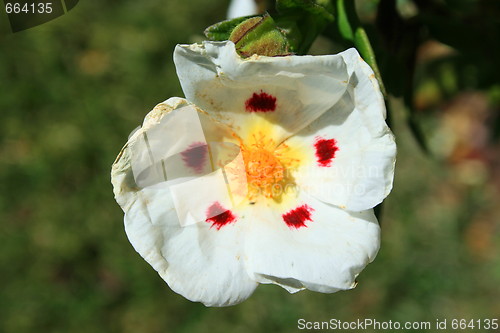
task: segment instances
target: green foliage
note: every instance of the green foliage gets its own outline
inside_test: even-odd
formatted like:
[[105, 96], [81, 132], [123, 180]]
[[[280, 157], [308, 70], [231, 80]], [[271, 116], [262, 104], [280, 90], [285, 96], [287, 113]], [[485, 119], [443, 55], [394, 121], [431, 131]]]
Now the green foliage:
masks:
[[[261, 53], [257, 50], [253, 50], [247, 47], [243, 51], [242, 45], [238, 48], [243, 52], [245, 56], [250, 56], [252, 52], [262, 55], [282, 55], [287, 54], [291, 51], [297, 54], [305, 54], [319, 34], [322, 32], [328, 23], [333, 21], [332, 7], [328, 1], [298, 0], [278, 0], [276, 3], [276, 10], [270, 17], [267, 13], [257, 25], [255, 16], [244, 17], [220, 22], [208, 27], [205, 31], [205, 35], [211, 40], [217, 41], [226, 40], [240, 41], [246, 44], [251, 40], [261, 39], [262, 34], [265, 45], [274, 44], [278, 45], [277, 50], [265, 53]], [[234, 38], [234, 36], [242, 36], [241, 32], [235, 32], [237, 26], [241, 31], [242, 27], [247, 33], [244, 41], [240, 38]]]
[[363, 58], [371, 67], [374, 72], [383, 93], [385, 97], [386, 95], [385, 87], [382, 80], [374, 52], [368, 37], [364, 29], [360, 23], [356, 13], [354, 1], [346, 0], [348, 1], [340, 0], [336, 0], [337, 8], [337, 14], [338, 18], [337, 23], [340, 35], [346, 40], [353, 43]]
[[334, 20], [333, 14], [328, 11], [324, 5], [328, 6], [328, 2], [324, 2], [324, 4], [319, 4], [318, 2], [311, 0], [276, 0], [276, 8], [279, 13], [284, 16], [286, 15], [301, 16], [307, 13], [313, 15], [318, 19], [322, 19], [330, 22]]
[[277, 56], [290, 54], [290, 46], [287, 39], [283, 34], [281, 29], [277, 27], [271, 16], [265, 14], [263, 15], [242, 17], [220, 22], [209, 27], [205, 30], [205, 34], [209, 40], [218, 41], [229, 40], [235, 43], [236, 51], [243, 57], [248, 57], [254, 54], [269, 56]]
[[232, 31], [228, 39], [235, 43], [236, 50], [241, 56], [246, 57], [256, 54], [266, 56], [277, 56], [290, 54], [288, 41], [275, 23], [271, 16], [267, 14], [262, 16], [250, 18], [237, 25]]
[[309, 49], [316, 38], [325, 28], [328, 23], [333, 21], [334, 19], [329, 3], [324, 4], [311, 0], [276, 0], [276, 7], [277, 12], [275, 19], [279, 27], [283, 28], [286, 36], [290, 39], [293, 46], [292, 50], [298, 54], [306, 54]]
[[229, 40], [231, 34], [235, 28], [243, 22], [255, 16], [244, 16], [246, 17], [241, 17], [223, 21], [212, 25], [205, 29], [204, 35], [210, 40], [215, 41], [222, 41]]

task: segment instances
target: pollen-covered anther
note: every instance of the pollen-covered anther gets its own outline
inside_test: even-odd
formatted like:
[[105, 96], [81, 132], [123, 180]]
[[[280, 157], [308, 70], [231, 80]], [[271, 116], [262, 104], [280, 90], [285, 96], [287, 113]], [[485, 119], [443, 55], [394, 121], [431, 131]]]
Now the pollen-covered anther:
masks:
[[284, 177], [284, 169], [280, 162], [273, 153], [264, 149], [256, 149], [254, 150], [244, 151], [243, 157], [244, 156], [247, 178], [247, 180], [251, 186], [257, 187], [262, 189], [266, 197], [272, 196], [272, 191], [271, 193], [272, 186], [281, 181]]

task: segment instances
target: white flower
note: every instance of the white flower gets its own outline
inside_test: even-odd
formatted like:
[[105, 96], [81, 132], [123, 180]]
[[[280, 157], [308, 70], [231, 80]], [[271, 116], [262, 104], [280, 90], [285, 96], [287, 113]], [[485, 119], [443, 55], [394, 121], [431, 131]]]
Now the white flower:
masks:
[[350, 49], [337, 55], [239, 58], [232, 42], [206, 42], [202, 44], [176, 46], [174, 60], [186, 99], [172, 98], [158, 105], [146, 117], [142, 127], [132, 135], [113, 165], [112, 178], [116, 199], [125, 212], [125, 228], [132, 245], [158, 272], [174, 291], [193, 301], [199, 301], [209, 306], [226, 306], [241, 302], [250, 296], [259, 283], [275, 283], [293, 292], [305, 289], [329, 293], [354, 287], [356, 277], [366, 265], [374, 259], [379, 248], [380, 230], [372, 209], [386, 197], [392, 188], [396, 148], [393, 137], [385, 122], [384, 102], [372, 71], [355, 50]]

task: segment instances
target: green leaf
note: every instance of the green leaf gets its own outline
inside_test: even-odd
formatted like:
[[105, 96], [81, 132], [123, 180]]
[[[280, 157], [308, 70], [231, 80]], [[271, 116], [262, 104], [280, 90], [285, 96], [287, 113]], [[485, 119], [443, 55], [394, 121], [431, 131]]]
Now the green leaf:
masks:
[[347, 9], [344, 0], [338, 0], [337, 3], [337, 23], [339, 31], [342, 37], [347, 40], [353, 42], [354, 38], [354, 34], [353, 29], [351, 25], [359, 25], [358, 18], [357, 20], [357, 15], [351, 15], [355, 9], [353, 8], [354, 4], [352, 1], [348, 1], [347, 5], [348, 7]]
[[357, 27], [354, 33], [354, 44], [360, 53], [363, 58], [370, 66], [374, 72], [375, 76], [379, 83], [382, 94], [386, 97], [387, 95], [377, 63], [374, 52], [366, 32], [363, 27]]
[[[326, 25], [334, 20], [333, 7], [329, 0], [276, 0], [276, 13], [271, 17], [267, 14], [263, 16], [254, 16], [242, 17], [217, 23], [207, 28], [205, 34], [209, 40], [218, 41], [231, 40], [237, 44], [237, 48], [242, 56], [248, 56], [254, 53], [264, 55], [281, 55], [293, 53], [302, 54], [306, 53], [318, 35], [325, 29]], [[257, 39], [261, 40], [256, 43]]]
[[274, 17], [277, 23], [289, 41], [290, 45], [292, 51], [298, 54], [305, 54], [308, 50], [318, 35], [324, 30], [328, 23], [334, 21], [333, 8], [328, 0], [277, 0], [276, 5], [277, 13]]
[[304, 15], [304, 11], [316, 17], [316, 19], [323, 19], [332, 22], [334, 18], [333, 14], [328, 11], [326, 7], [329, 3], [329, 1], [322, 1], [323, 5], [320, 4], [312, 0], [276, 0], [276, 8], [278, 12], [282, 15], [286, 15], [295, 14]]
[[232, 32], [235, 28], [237, 26], [243, 22], [248, 19], [257, 16], [251, 16], [241, 17], [233, 19], [220, 22], [210, 26], [205, 29], [204, 33], [206, 37], [210, 40], [215, 41], [223, 41], [228, 40]]
[[379, 68], [377, 64], [376, 57], [368, 37], [357, 16], [355, 6], [355, 2], [350, 0], [337, 0], [337, 26], [341, 36], [348, 41], [352, 42], [363, 58], [371, 67], [379, 83], [382, 92], [385, 98], [387, 96], [386, 91], [381, 77]]

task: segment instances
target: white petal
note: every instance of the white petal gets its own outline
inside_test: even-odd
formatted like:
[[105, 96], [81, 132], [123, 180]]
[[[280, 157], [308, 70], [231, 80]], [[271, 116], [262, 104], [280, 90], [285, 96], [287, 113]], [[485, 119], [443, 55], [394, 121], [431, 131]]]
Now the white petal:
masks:
[[[380, 230], [372, 210], [360, 212], [349, 212], [319, 201], [302, 192], [293, 205], [283, 209], [259, 209], [249, 232], [246, 250], [249, 259], [248, 270], [255, 280], [261, 283], [274, 283], [282, 286], [292, 292], [305, 288], [320, 292], [333, 292], [354, 287], [356, 277], [366, 265], [374, 259], [378, 250], [380, 241]], [[304, 219], [305, 226], [295, 228], [286, 224], [287, 217], [295, 215], [298, 220], [301, 216], [300, 209], [307, 209], [310, 215], [308, 219]]]
[[136, 250], [143, 256], [168, 284], [174, 291], [193, 301], [201, 302], [208, 306], [226, 306], [240, 303], [251, 295], [257, 285], [254, 281], [250, 279], [244, 268], [243, 261], [243, 232], [246, 222], [242, 216], [236, 215], [237, 220], [218, 229], [209, 223], [200, 223], [182, 227], [179, 223], [167, 188], [159, 189], [147, 188], [138, 193], [138, 199], [125, 214], [125, 221], [126, 231], [130, 241]]
[[348, 77], [345, 63], [342, 55], [265, 57], [255, 55], [247, 59], [239, 57], [232, 42], [204, 42], [203, 44], [177, 45], [174, 54], [174, 60], [181, 85], [187, 99], [194, 103], [219, 121], [231, 126], [244, 141], [259, 129], [274, 139], [278, 143], [305, 127], [336, 103], [346, 90]]
[[[148, 115], [141, 129], [135, 132], [129, 140], [129, 144], [132, 154], [131, 166], [137, 185], [141, 187], [149, 186], [170, 179], [192, 176], [209, 172], [211, 168], [206, 155], [206, 141], [196, 107], [181, 100], [175, 100], [176, 103], [167, 102], [156, 107], [154, 111]], [[191, 166], [189, 161], [184, 161], [183, 155], [189, 156], [194, 155], [193, 160], [203, 162]], [[182, 135], [182, 131], [190, 128], [190, 135]]]
[[[244, 216], [232, 211], [230, 217], [219, 221], [211, 218], [226, 211], [228, 203], [223, 200], [227, 197], [212, 188], [202, 187], [208, 191], [191, 191], [191, 198], [197, 205], [193, 207], [188, 200], [181, 200], [181, 206], [190, 208], [195, 223], [189, 225], [178, 218], [187, 218], [176, 210], [173, 199], [173, 189], [185, 183], [190, 177], [164, 178], [164, 169], [155, 174], [152, 170], [164, 168], [168, 161], [169, 149], [177, 143], [185, 141], [182, 135], [185, 130], [174, 127], [160, 131], [164, 122], [168, 122], [180, 115], [176, 111], [186, 112], [188, 104], [180, 99], [172, 99], [157, 107], [147, 116], [142, 128], [133, 134], [113, 165], [112, 178], [115, 196], [125, 213], [125, 228], [130, 241], [138, 253], [144, 257], [169, 285], [176, 292], [193, 301], [199, 301], [210, 306], [224, 306], [238, 303], [248, 298], [257, 285], [247, 274], [243, 264], [243, 230], [246, 222]], [[153, 132], [154, 141], [171, 138], [169, 131], [180, 130], [174, 142], [163, 141], [163, 149], [158, 148], [155, 143], [146, 147], [148, 156], [153, 156], [148, 163], [140, 164], [143, 160], [141, 151], [135, 150], [145, 148], [141, 140]], [[141, 186], [135, 177], [133, 163], [139, 163], [141, 172], [154, 176], [141, 178], [147, 186]], [[208, 185], [226, 188], [223, 176], [219, 181]], [[203, 127], [218, 126], [207, 124], [206, 119], [201, 121]], [[208, 136], [222, 136], [220, 131]], [[206, 218], [202, 219], [199, 215], [204, 213]], [[214, 172], [224, 170], [220, 168]]]
[[[307, 158], [293, 174], [298, 185], [304, 190], [323, 201], [354, 211], [369, 209], [381, 202], [389, 193], [392, 188], [396, 150], [396, 146], [393, 135], [385, 122], [385, 108], [383, 99], [372, 71], [360, 57], [355, 50], [351, 49], [343, 53], [351, 76], [348, 89], [339, 102], [310, 125], [285, 142], [288, 146], [306, 152]], [[320, 144], [329, 142], [336, 145], [329, 153], [319, 150]]]

